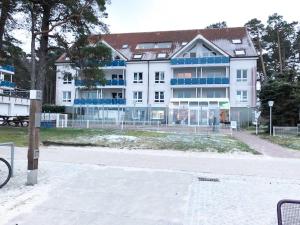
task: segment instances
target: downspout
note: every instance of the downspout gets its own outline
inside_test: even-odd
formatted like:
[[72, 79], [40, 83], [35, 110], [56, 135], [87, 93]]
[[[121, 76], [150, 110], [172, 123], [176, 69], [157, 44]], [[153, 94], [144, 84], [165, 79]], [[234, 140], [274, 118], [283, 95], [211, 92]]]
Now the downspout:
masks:
[[150, 74], [149, 67], [150, 69], [149, 59], [147, 62], [147, 71], [148, 69], [147, 74], [147, 82], [148, 80], [147, 85], [147, 107], [149, 104], [149, 87], [150, 83], [149, 80]]

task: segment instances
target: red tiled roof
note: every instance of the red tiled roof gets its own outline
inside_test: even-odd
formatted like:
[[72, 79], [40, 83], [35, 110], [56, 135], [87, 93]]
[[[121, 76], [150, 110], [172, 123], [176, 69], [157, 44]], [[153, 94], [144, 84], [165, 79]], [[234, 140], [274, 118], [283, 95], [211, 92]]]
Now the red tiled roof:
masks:
[[[129, 61], [134, 54], [141, 53], [146, 53], [151, 55], [155, 55], [160, 52], [166, 52], [169, 56], [178, 50], [181, 46], [181, 42], [189, 42], [193, 39], [199, 34], [205, 38], [230, 55], [234, 57], [234, 50], [242, 47], [246, 50], [247, 56], [256, 56], [255, 50], [249, 38], [245, 27], [237, 27], [233, 28], [211, 29], [180, 30], [172, 31], [143, 32], [137, 33], [122, 33], [99, 35], [94, 35], [90, 37], [92, 42], [96, 42], [102, 39], [110, 45], [116, 50], [123, 54]], [[169, 49], [136, 49], [137, 44], [142, 43], [156, 43], [158, 42], [172, 42], [172, 47]], [[237, 44], [232, 44], [232, 39], [239, 39], [243, 40], [243, 45]], [[126, 50], [121, 47], [126, 44], [128, 45], [128, 49]], [[62, 57], [57, 61], [63, 60]], [[149, 60], [154, 59], [150, 57]]]

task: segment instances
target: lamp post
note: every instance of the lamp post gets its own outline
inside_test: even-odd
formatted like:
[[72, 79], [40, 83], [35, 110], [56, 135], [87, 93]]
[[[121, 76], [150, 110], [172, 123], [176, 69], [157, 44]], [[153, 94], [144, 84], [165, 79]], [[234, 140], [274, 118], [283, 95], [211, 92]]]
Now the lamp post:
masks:
[[268, 104], [270, 108], [270, 137], [272, 134], [272, 108], [274, 104], [274, 101], [268, 101]]

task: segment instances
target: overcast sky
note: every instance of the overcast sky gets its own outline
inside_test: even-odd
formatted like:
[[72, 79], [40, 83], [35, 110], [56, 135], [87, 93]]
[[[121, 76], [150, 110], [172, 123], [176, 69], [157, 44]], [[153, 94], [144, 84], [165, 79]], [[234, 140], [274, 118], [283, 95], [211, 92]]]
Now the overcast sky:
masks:
[[[266, 23], [268, 16], [276, 12], [283, 16], [288, 22], [296, 21], [300, 21], [300, 1], [298, 0], [211, 0], [122, 0], [111, 0], [111, 4], [107, 6], [108, 18], [103, 21], [109, 25], [111, 33], [139, 32], [150, 31], [175, 30], [186, 29], [199, 29], [204, 28], [210, 24], [222, 21], [226, 21], [229, 27], [242, 26], [252, 18], [257, 18]], [[26, 52], [30, 52], [30, 35], [21, 31], [16, 31], [17, 36], [22, 37], [23, 44], [23, 48]]]
[[253, 18], [257, 18], [266, 23], [268, 16], [276, 12], [284, 16], [287, 21], [300, 21], [300, 0], [210, 0], [111, 0], [111, 5], [108, 5], [107, 10], [109, 17], [106, 21], [109, 25], [112, 33], [136, 32], [164, 30], [191, 29], [196, 29], [203, 28], [207, 25], [221, 21], [226, 21], [229, 27], [238, 26], [242, 26], [248, 21]]

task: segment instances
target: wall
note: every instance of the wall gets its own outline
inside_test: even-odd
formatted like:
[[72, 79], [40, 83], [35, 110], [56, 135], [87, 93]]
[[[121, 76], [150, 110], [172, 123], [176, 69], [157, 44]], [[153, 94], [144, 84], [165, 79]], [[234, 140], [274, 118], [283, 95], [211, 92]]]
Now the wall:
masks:
[[0, 96], [0, 115], [7, 116], [28, 116], [29, 114], [29, 110], [30, 100], [26, 99], [10, 97], [6, 96]]
[[[56, 83], [56, 105], [72, 106], [74, 101], [75, 95], [75, 80], [73, 76], [73, 78], [71, 82], [71, 84], [63, 84], [64, 71], [65, 72], [69, 72], [73, 74], [71, 75], [75, 76], [76, 71], [69, 65], [65, 63], [59, 63], [61, 64], [57, 64]], [[63, 92], [66, 91], [71, 91], [71, 102], [63, 102]]]
[[[256, 64], [257, 62], [255, 58], [251, 58], [249, 59], [231, 59], [230, 64], [230, 101], [231, 107], [248, 107], [246, 106], [255, 107], [256, 105], [256, 87], [255, 89], [256, 83]], [[236, 75], [238, 69], [247, 69], [248, 72], [247, 81], [243, 82], [237, 82]], [[247, 102], [239, 102], [236, 97], [236, 94], [237, 90], [247, 90], [248, 94], [248, 98]]]

